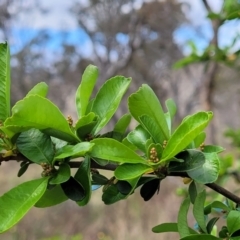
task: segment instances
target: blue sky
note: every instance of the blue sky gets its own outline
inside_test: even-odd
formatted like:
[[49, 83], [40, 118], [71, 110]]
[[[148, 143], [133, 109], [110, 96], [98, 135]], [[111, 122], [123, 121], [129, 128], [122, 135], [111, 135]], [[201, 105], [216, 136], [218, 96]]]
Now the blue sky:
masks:
[[[52, 38], [45, 47], [50, 51], [57, 51], [62, 41], [66, 43], [73, 44], [80, 47], [81, 54], [90, 55], [92, 50], [91, 44], [85, 32], [77, 27], [77, 22], [71, 16], [68, 10], [72, 2], [70, 1], [46, 0], [42, 0], [41, 5], [51, 11], [43, 16], [37, 9], [25, 14], [18, 13], [18, 17], [12, 25], [13, 37], [10, 41], [12, 53], [15, 53], [21, 49], [21, 47], [27, 43], [41, 31], [44, 31]], [[205, 17], [206, 13], [200, 0], [178, 0], [182, 2], [184, 1], [189, 3], [189, 7], [185, 6], [184, 10], [191, 24], [184, 24], [175, 31], [174, 36], [175, 41], [181, 46], [184, 46], [188, 40], [194, 40], [197, 44], [198, 48], [201, 50], [206, 46], [212, 35], [210, 24]], [[238, 22], [228, 24], [220, 29], [220, 45], [223, 46], [230, 44], [231, 39], [238, 31], [240, 34], [240, 24]], [[219, 11], [222, 1], [223, 0], [209, 0], [209, 2], [215, 11]], [[18, 10], [16, 5], [16, 9], [12, 9], [13, 13]], [[31, 4], [31, 1], [26, 1], [25, 4]], [[196, 28], [204, 37], [197, 33]], [[187, 54], [188, 50], [186, 47], [184, 49]]]

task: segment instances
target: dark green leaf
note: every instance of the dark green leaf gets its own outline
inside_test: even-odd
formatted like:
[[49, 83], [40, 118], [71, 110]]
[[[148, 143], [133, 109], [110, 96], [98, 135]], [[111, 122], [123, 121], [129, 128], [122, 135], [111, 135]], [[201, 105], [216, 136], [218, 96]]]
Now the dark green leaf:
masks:
[[129, 99], [129, 108], [130, 112], [135, 119], [139, 122], [140, 122], [140, 117], [143, 115], [148, 115], [155, 123], [158, 127], [157, 126], [158, 131], [164, 133], [163, 136], [164, 140], [168, 140], [169, 138], [169, 131], [168, 127], [162, 107], [157, 97], [153, 91], [148, 85], [144, 84], [143, 84], [141, 88], [135, 93], [130, 96]]
[[178, 215], [178, 221], [177, 225], [178, 227], [178, 231], [180, 235], [181, 238], [183, 238], [189, 235], [190, 235], [190, 233], [187, 220], [187, 216], [190, 204], [190, 199], [188, 198], [186, 198], [182, 203], [179, 210]]
[[[165, 223], [158, 225], [153, 228], [152, 229], [153, 232], [156, 233], [172, 232], [178, 232], [178, 227], [177, 223]], [[196, 234], [198, 233], [194, 230], [190, 228], [189, 227], [189, 232], [192, 234]]]
[[9, 45], [6, 43], [1, 43], [0, 46], [0, 123], [5, 121], [6, 118], [10, 116], [10, 83], [11, 85], [10, 78], [10, 52]]
[[4, 232], [13, 227], [16, 223], [22, 219], [24, 215], [28, 212], [41, 197], [44, 193], [46, 189], [48, 182], [48, 178], [42, 178], [40, 179], [34, 180], [23, 183], [12, 189], [0, 197], [0, 233]]
[[51, 189], [47, 189], [43, 195], [35, 205], [35, 207], [42, 208], [50, 207], [61, 203], [67, 200], [68, 200], [68, 198], [64, 193], [60, 185], [57, 185]]
[[72, 177], [70, 177], [69, 180], [61, 184], [62, 189], [67, 197], [72, 200], [77, 202], [83, 200], [84, 196], [85, 198], [85, 193], [84, 189], [80, 183]]
[[189, 191], [189, 196], [192, 204], [194, 204], [195, 200], [197, 196], [197, 190], [196, 185], [194, 181], [192, 181], [189, 186], [188, 193]]
[[29, 162], [21, 162], [25, 164], [21, 164], [21, 166], [18, 172], [17, 176], [20, 177], [26, 172], [29, 166]]
[[86, 111], [92, 92], [97, 80], [98, 76], [98, 69], [96, 66], [90, 65], [85, 69], [85, 70], [82, 76], [82, 79], [80, 84], [77, 90], [76, 95], [76, 104], [78, 116], [81, 117], [85, 115]]
[[68, 164], [64, 163], [60, 164], [59, 168], [55, 174], [50, 180], [49, 183], [52, 184], [59, 184], [65, 182], [69, 179], [71, 175], [70, 166]]
[[172, 172], [183, 172], [190, 171], [196, 169], [201, 168], [205, 162], [205, 155], [200, 151], [190, 149], [180, 153], [175, 157], [178, 159], [183, 159], [184, 161], [185, 162], [181, 162], [171, 161], [169, 165], [169, 171]]
[[204, 234], [193, 234], [195, 235], [190, 235], [182, 238], [179, 240], [223, 240], [212, 235]]
[[153, 172], [154, 171], [150, 166], [141, 164], [133, 164], [125, 163], [119, 166], [118, 166], [114, 172], [115, 177], [120, 180], [124, 180], [131, 179], [138, 177], [144, 174], [145, 173]]
[[27, 94], [26, 97], [32, 95], [39, 95], [43, 97], [46, 97], [48, 92], [48, 86], [45, 82], [41, 82], [39, 83], [32, 88]]
[[82, 186], [84, 190], [85, 194], [85, 196], [82, 200], [77, 202], [77, 203], [79, 206], [83, 206], [86, 205], [89, 201], [90, 200], [92, 191], [91, 190], [91, 186], [90, 169], [90, 161], [89, 157], [86, 157], [79, 167], [77, 172], [76, 173], [74, 177]]
[[161, 180], [157, 178], [152, 180], [148, 182], [147, 182], [141, 187], [140, 192], [141, 195], [145, 202], [146, 201], [147, 201], [151, 199], [156, 192], [158, 193], [160, 189], [160, 184]]
[[140, 163], [147, 164], [147, 162], [133, 151], [127, 147], [123, 144], [113, 139], [101, 138], [100, 138], [90, 141], [95, 144], [90, 154], [91, 157], [96, 158], [112, 161], [122, 163]]
[[109, 179], [105, 177], [105, 176], [98, 173], [94, 173], [93, 175], [92, 173], [92, 179], [95, 184], [104, 185], [108, 183]]
[[46, 163], [51, 164], [53, 160], [54, 154], [54, 147], [51, 140], [50, 136], [47, 135], [43, 133], [37, 129], [31, 129], [29, 130], [21, 133], [18, 138], [16, 143], [17, 145], [18, 150], [27, 158], [33, 162], [40, 164], [41, 163]]
[[118, 190], [121, 194], [126, 195], [127, 195], [131, 192], [132, 188], [132, 187], [129, 182], [125, 181], [119, 180], [116, 184]]
[[200, 192], [197, 196], [194, 203], [193, 208], [193, 214], [199, 226], [205, 234], [206, 233], [207, 233], [205, 217], [204, 212], [204, 205], [206, 197], [206, 192], [205, 190], [201, 192]]
[[211, 234], [212, 230], [216, 223], [219, 219], [219, 217], [215, 217], [211, 219], [210, 219], [207, 225], [207, 233]]
[[131, 80], [130, 78], [126, 78], [122, 76], [116, 76], [106, 81], [97, 94], [93, 103], [91, 110], [91, 112], [93, 112], [99, 117], [97, 126], [94, 128], [93, 133], [94, 134], [98, 133], [108, 122], [116, 111], [118, 107], [123, 96], [130, 84]]

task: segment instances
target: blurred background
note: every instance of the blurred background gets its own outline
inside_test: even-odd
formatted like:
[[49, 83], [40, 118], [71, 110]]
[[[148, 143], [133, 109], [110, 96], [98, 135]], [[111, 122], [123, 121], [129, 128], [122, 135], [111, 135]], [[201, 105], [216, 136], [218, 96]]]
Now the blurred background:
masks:
[[[233, 158], [238, 158], [238, 149], [233, 147], [232, 142], [238, 147], [240, 142], [235, 134], [240, 126], [239, 116], [240, 100], [239, 68], [240, 30], [240, 22], [237, 17], [228, 16], [229, 11], [240, 10], [240, 2], [236, 0], [227, 1], [219, 0], [147, 0], [76, 0], [72, 1], [0, 0], [0, 42], [8, 41], [11, 49], [12, 106], [23, 97], [37, 83], [43, 81], [49, 85], [49, 97], [66, 115], [70, 115], [76, 120], [74, 95], [86, 66], [91, 63], [99, 67], [100, 71], [98, 86], [111, 77], [118, 74], [133, 78], [132, 84], [126, 95], [138, 89], [145, 82], [152, 87], [162, 103], [169, 98], [174, 99], [178, 107], [176, 123], [180, 122], [183, 117], [198, 110], [212, 110], [215, 116], [208, 133], [208, 142], [226, 146], [226, 152], [222, 160], [227, 162], [225, 168], [234, 169]], [[155, 234], [151, 232], [151, 227], [164, 222], [176, 222], [178, 209], [182, 199], [178, 196], [186, 188], [179, 178], [167, 178], [161, 185], [160, 193], [148, 202], [144, 202], [137, 192], [127, 200], [119, 202], [111, 206], [105, 206], [101, 201], [101, 189], [94, 192], [88, 207], [80, 208], [70, 201], [48, 209], [32, 209], [23, 220], [9, 232], [2, 235], [2, 239], [10, 240], [55, 239], [118, 240], [173, 239], [179, 235], [171, 234]], [[3, 163], [0, 169], [1, 194], [19, 183], [40, 175], [41, 169], [34, 165], [23, 177], [17, 179], [18, 163]], [[128, 110], [126, 97], [113, 120], [117, 119]], [[230, 127], [228, 133], [235, 142], [223, 135]]]

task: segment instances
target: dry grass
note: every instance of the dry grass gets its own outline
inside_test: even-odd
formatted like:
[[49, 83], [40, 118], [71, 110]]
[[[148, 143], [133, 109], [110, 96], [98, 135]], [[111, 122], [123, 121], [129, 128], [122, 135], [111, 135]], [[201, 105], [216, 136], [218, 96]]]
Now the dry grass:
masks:
[[[119, 240], [133, 240], [131, 239], [144, 240], [148, 239], [157, 240], [178, 239], [178, 234], [158, 234], [152, 233], [151, 228], [159, 223], [168, 222], [176, 222], [177, 214], [181, 200], [175, 193], [175, 189], [182, 184], [180, 179], [172, 178], [168, 178], [162, 182], [160, 193], [153, 198], [148, 202], [144, 202], [136, 190], [136, 193], [127, 200], [119, 202], [113, 205], [105, 206], [101, 200], [101, 190], [94, 191], [90, 204], [85, 207], [78, 207], [73, 201], [68, 201], [55, 207], [42, 209], [33, 208], [17, 225], [8, 232], [1, 235], [1, 239], [8, 240], [27, 240], [42, 239], [61, 240]], [[1, 194], [21, 182], [34, 178], [38, 178], [41, 170], [38, 166], [32, 166], [29, 172], [19, 179], [16, 175], [18, 170], [18, 163], [3, 163], [0, 168]]]

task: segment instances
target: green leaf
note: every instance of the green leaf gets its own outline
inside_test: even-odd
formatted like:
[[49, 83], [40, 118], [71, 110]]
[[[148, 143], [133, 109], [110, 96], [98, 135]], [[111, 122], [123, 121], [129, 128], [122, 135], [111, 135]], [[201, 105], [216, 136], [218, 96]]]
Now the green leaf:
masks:
[[145, 183], [143, 185], [140, 190], [140, 193], [141, 197], [145, 200], [143, 201], [148, 201], [156, 194], [154, 193], [159, 193], [160, 187], [161, 179], [157, 178], [153, 179], [152, 180]]
[[[158, 225], [152, 228], [152, 231], [155, 233], [173, 232], [178, 232], [178, 227], [177, 223], [164, 223], [159, 225]], [[189, 227], [189, 232], [192, 234], [196, 234], [198, 233], [194, 230], [190, 228]]]
[[240, 212], [235, 210], [231, 210], [233, 211], [230, 211], [227, 217], [227, 227], [230, 235], [231, 235], [235, 232], [240, 229]]
[[6, 119], [6, 118], [10, 116], [10, 69], [10, 51], [9, 47], [7, 43], [1, 43], [0, 46], [0, 124], [1, 122], [3, 123]]
[[76, 132], [79, 138], [83, 140], [86, 140], [89, 136], [94, 128], [96, 126], [98, 117], [92, 112], [91, 112], [86, 115], [81, 117], [77, 122], [75, 126]]
[[86, 111], [92, 92], [97, 80], [98, 76], [98, 69], [96, 66], [90, 65], [85, 69], [85, 70], [82, 76], [82, 79], [80, 84], [76, 92], [76, 104], [78, 116], [81, 117], [85, 115]]
[[45, 191], [48, 183], [48, 178], [43, 178], [39, 179], [26, 182], [15, 187], [0, 197], [0, 233], [4, 232], [13, 227], [16, 223], [22, 219], [24, 215], [28, 212], [41, 197]]
[[59, 159], [63, 159], [69, 157], [73, 158], [82, 157], [86, 155], [87, 153], [91, 151], [94, 145], [93, 143], [87, 142], [82, 142], [75, 145], [66, 145], [57, 151], [57, 152], [54, 158], [55, 160]]
[[140, 176], [145, 173], [153, 172], [154, 171], [150, 166], [141, 164], [133, 164], [125, 163], [119, 166], [118, 166], [114, 172], [115, 177], [120, 180], [126, 180], [136, 178]]
[[83, 186], [76, 180], [72, 177], [70, 177], [68, 181], [61, 183], [61, 185], [62, 189], [67, 197], [72, 200], [78, 202], [83, 200], [85, 196], [85, 192]]
[[203, 148], [203, 152], [207, 153], [211, 153], [215, 152], [216, 153], [220, 153], [225, 150], [225, 149], [220, 146], [212, 145], [205, 145]]
[[222, 238], [218, 238], [212, 235], [206, 234], [192, 234], [194, 235], [190, 235], [182, 238], [179, 240], [222, 240]]
[[211, 219], [210, 219], [207, 225], [207, 233], [211, 234], [212, 230], [216, 223], [219, 219], [219, 217], [215, 217]]
[[45, 133], [60, 139], [71, 142], [79, 142], [79, 140], [74, 134], [69, 126], [68, 122], [58, 108], [49, 100], [38, 95], [30, 95], [22, 100], [18, 101], [12, 109], [13, 115], [5, 121], [4, 126], [13, 131], [13, 135], [19, 132], [32, 128], [36, 128], [45, 132]]
[[39, 83], [32, 88], [27, 94], [26, 97], [32, 95], [38, 95], [44, 97], [46, 97], [48, 92], [48, 86], [45, 82], [41, 82]]
[[50, 179], [49, 183], [54, 185], [55, 184], [59, 184], [65, 182], [69, 179], [71, 175], [70, 166], [68, 164], [64, 163], [63, 163], [61, 164], [60, 164], [59, 168], [56, 174]]
[[122, 116], [118, 121], [114, 127], [114, 130], [112, 131], [118, 132], [122, 134], [126, 134], [125, 133], [130, 123], [131, 119], [131, 115], [130, 114], [126, 114]]
[[120, 142], [117, 141], [113, 139], [101, 138], [100, 138], [90, 141], [95, 144], [90, 154], [89, 155], [93, 158], [97, 158], [116, 162], [123, 163], [138, 163], [147, 164], [147, 162], [133, 151], [129, 148]]
[[189, 186], [188, 193], [189, 191], [189, 196], [192, 204], [194, 204], [195, 200], [197, 196], [197, 189], [196, 185], [194, 181], [192, 181]]
[[89, 201], [91, 197], [92, 189], [91, 191], [91, 186], [90, 169], [90, 160], [87, 156], [81, 164], [79, 168], [74, 177], [82, 186], [85, 192], [85, 196], [82, 200], [77, 202], [78, 205], [81, 206], [82, 206], [86, 205]]
[[108, 186], [106, 190], [104, 190], [102, 197], [103, 202], [108, 205], [111, 204], [112, 204], [123, 199], [125, 199], [133, 192], [136, 187], [140, 177], [126, 181], [131, 185], [131, 189], [132, 188], [127, 195], [120, 192], [116, 184], [113, 183], [112, 185]]
[[54, 147], [51, 140], [50, 136], [47, 135], [36, 129], [31, 129], [29, 130], [21, 133], [18, 138], [16, 143], [17, 145], [18, 150], [27, 158], [33, 162], [38, 163], [36, 164], [45, 163], [51, 164], [53, 160], [54, 154]]
[[227, 212], [228, 212], [232, 209], [230, 208], [225, 204], [219, 201], [215, 201], [211, 203], [211, 208], [216, 208], [221, 209]]
[[207, 233], [205, 217], [204, 212], [204, 205], [206, 197], [206, 191], [204, 190], [198, 194], [195, 200], [193, 207], [193, 214], [199, 226], [205, 234], [206, 233]]
[[110, 79], [104, 83], [104, 84], [100, 89], [96, 96], [92, 106], [91, 112], [94, 112], [99, 118], [98, 123], [94, 130], [93, 129], [93, 134], [95, 134], [99, 132], [109, 121], [117, 109], [123, 96], [130, 84], [131, 80], [130, 78], [126, 78], [122, 76], [117, 76]]
[[219, 162], [218, 155], [215, 153], [204, 153], [206, 161], [205, 162], [201, 168], [196, 169], [187, 171], [187, 173], [189, 176], [189, 177], [193, 179], [197, 182], [204, 184], [211, 183], [217, 180], [219, 172]]
[[199, 112], [195, 114], [190, 116], [189, 116], [185, 119], [182, 122], [175, 131], [169, 140], [163, 152], [162, 161], [165, 161], [173, 157], [181, 151], [191, 143], [199, 134], [201, 132], [205, 129], [211, 119], [213, 113], [209, 112]]
[[146, 152], [146, 145], [145, 147], [146, 141], [150, 138], [150, 134], [140, 125], [139, 125], [132, 131], [127, 135], [127, 139], [130, 143], [134, 145], [140, 150], [144, 153]]
[[206, 137], [206, 133], [205, 132], [201, 132], [201, 134], [200, 132], [194, 140], [194, 142], [195, 148], [201, 147], [199, 146], [204, 143]]
[[180, 153], [175, 157], [178, 159], [183, 159], [184, 161], [185, 162], [181, 162], [171, 161], [169, 165], [169, 171], [172, 172], [183, 172], [190, 171], [196, 169], [201, 168], [205, 162], [205, 156], [202, 152], [197, 150], [190, 149]]
[[169, 139], [169, 131], [168, 127], [162, 107], [157, 97], [153, 91], [148, 85], [144, 84], [142, 86], [137, 92], [133, 94], [129, 97], [129, 101], [128, 103], [130, 112], [135, 119], [139, 122], [140, 122], [140, 117], [143, 115], [147, 115], [151, 118], [152, 118], [155, 123], [158, 127], [157, 126], [158, 131], [163, 133], [163, 137], [165, 141]]
[[169, 112], [165, 113], [165, 116], [169, 130], [170, 134], [171, 133], [172, 121], [176, 113], [177, 109], [176, 105], [173, 99], [169, 99], [167, 100], [166, 100], [165, 104], [168, 111]]
[[190, 233], [187, 220], [187, 216], [190, 204], [190, 199], [188, 198], [186, 198], [182, 203], [179, 210], [178, 215], [178, 224], [177, 222], [178, 231], [180, 235], [181, 238], [185, 237], [189, 235], [190, 235]]
[[147, 115], [143, 115], [139, 117], [139, 121], [140, 120], [142, 126], [148, 131], [155, 143], [158, 143], [162, 144], [166, 139], [163, 132], [157, 127], [159, 127], [158, 124], [154, 119]]
[[56, 186], [50, 189], [47, 189], [40, 199], [39, 199], [35, 205], [35, 207], [40, 208], [44, 208], [53, 206], [61, 203], [67, 200], [68, 200], [68, 198], [64, 193], [60, 185], [56, 185]]
[[18, 172], [17, 176], [20, 177], [26, 172], [28, 168], [30, 163], [28, 162], [21, 162], [24, 164], [21, 164], [21, 166]]

